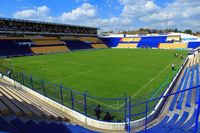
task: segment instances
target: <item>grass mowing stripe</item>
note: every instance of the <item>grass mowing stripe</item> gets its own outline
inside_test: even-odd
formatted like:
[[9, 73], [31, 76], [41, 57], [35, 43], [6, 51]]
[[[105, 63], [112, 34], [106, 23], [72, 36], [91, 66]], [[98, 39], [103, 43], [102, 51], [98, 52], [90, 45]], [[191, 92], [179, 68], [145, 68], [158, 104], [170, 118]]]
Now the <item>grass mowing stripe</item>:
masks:
[[[111, 98], [122, 97], [126, 94], [132, 96], [137, 93], [134, 99], [145, 100], [144, 98], [149, 98], [152, 94], [158, 88], [161, 83], [166, 77], [167, 73], [171, 72], [171, 69], [166, 68], [173, 61], [177, 66], [183, 62], [181, 59], [174, 57], [174, 53], [182, 54], [186, 55], [186, 51], [166, 50], [142, 49], [104, 49], [106, 50], [90, 51], [80, 51], [67, 53], [57, 54], [53, 54], [37, 56], [26, 57], [12, 58], [14, 64], [16, 69], [23, 70], [25, 73], [30, 74], [34, 77], [38, 77], [47, 81], [53, 81], [53, 83], [58, 84], [62, 83], [67, 88], [73, 89], [80, 92], [84, 92], [88, 89], [88, 95], [96, 97]], [[100, 104], [107, 109], [113, 110], [122, 109], [119, 107], [123, 107], [124, 102], [123, 100], [113, 101], [92, 98], [88, 97], [87, 100], [91, 106], [91, 108], [96, 105]], [[83, 97], [79, 96], [76, 96], [76, 107], [79, 111], [83, 111], [83, 107], [82, 103]], [[64, 101], [65, 105], [70, 106], [70, 93], [65, 90], [66, 96], [63, 92], [63, 95], [66, 100]], [[49, 95], [56, 97], [58, 94], [54, 95], [55, 91], [58, 93], [56, 89], [51, 91], [52, 86], [48, 91]], [[92, 108], [89, 112], [93, 113], [95, 111]], [[163, 87], [158, 93], [160, 94], [164, 89]], [[37, 83], [35, 83], [36, 85], [38, 87]], [[135, 110], [138, 111], [139, 109]]]
[[171, 65], [171, 63], [172, 63], [177, 59], [173, 60], [172, 62], [161, 71], [154, 77], [146, 84], [134, 94], [131, 98], [131, 99], [135, 97], [137, 94], [143, 90], [150, 84], [162, 73]]

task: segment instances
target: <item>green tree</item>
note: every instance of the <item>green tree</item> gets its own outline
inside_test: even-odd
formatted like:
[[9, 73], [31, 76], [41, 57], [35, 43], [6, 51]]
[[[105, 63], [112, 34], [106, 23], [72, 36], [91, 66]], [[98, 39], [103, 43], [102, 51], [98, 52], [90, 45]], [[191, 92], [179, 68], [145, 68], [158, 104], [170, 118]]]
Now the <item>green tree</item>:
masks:
[[187, 34], [192, 34], [192, 30], [191, 29], [187, 29], [183, 32]]

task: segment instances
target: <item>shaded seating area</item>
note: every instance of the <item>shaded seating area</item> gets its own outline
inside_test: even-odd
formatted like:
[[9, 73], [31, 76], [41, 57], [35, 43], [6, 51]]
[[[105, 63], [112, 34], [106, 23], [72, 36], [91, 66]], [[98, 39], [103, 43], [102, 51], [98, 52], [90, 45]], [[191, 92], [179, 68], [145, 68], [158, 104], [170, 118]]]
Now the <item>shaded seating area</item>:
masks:
[[48, 104], [44, 101], [41, 99], [39, 99], [31, 94], [23, 90], [19, 90], [19, 88], [9, 87], [8, 87], [7, 83], [3, 83], [2, 85], [2, 81], [1, 79], [0, 90], [0, 104], [2, 108], [0, 108], [0, 112], [4, 115], [7, 116], [12, 115], [20, 117], [35, 119], [57, 120], [61, 121], [65, 121], [69, 122], [69, 120], [64, 112], [63, 112]]
[[14, 118], [9, 121], [8, 121], [4, 118], [0, 117], [0, 131], [10, 132], [15, 133], [46, 133], [44, 132], [53, 133], [57, 132], [60, 133], [71, 133], [70, 129], [62, 123], [56, 122], [50, 122], [42, 121], [26, 120], [22, 120], [18, 118]]
[[10, 83], [1, 78], [0, 79], [0, 132], [24, 133], [47, 133], [45, 132], [52, 133], [75, 133], [79, 132], [90, 133], [97, 133], [97, 132], [87, 129], [81, 126], [75, 124], [71, 124], [69, 118], [68, 119], [68, 114], [61, 109], [56, 107], [50, 103], [43, 99], [38, 97], [39, 96], [34, 95], [23, 89], [14, 86]]
[[28, 55], [32, 54], [31, 49], [30, 51], [30, 46], [28, 45], [19, 45], [16, 41], [12, 40], [0, 40], [0, 56], [17, 56], [24, 55]]
[[97, 37], [80, 37], [79, 40], [84, 42], [97, 43], [102, 43], [102, 41]]
[[92, 49], [93, 48], [89, 42], [84, 42], [77, 40], [66, 40], [65, 43], [66, 41], [66, 46], [71, 50], [75, 50], [88, 49]]
[[63, 121], [68, 123], [70, 121], [67, 117], [66, 113], [65, 113], [51, 105], [27, 92], [14, 87], [9, 84], [1, 79], [0, 80], [0, 131], [3, 131], [15, 133], [33, 133], [38, 132], [36, 133], [43, 132], [59, 132], [68, 133], [71, 131], [64, 125]]

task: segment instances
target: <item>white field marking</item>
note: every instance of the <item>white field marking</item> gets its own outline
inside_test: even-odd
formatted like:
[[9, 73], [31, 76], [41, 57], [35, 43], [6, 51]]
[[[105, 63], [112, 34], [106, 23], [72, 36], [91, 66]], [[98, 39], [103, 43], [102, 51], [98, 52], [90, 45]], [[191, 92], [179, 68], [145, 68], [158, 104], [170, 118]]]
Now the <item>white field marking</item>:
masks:
[[[139, 93], [143, 90], [150, 84], [162, 73], [177, 59], [175, 59], [161, 71], [154, 77], [148, 82], [146, 83], [148, 84], [146, 84], [142, 87], [135, 93], [131, 96], [131, 100], [132, 99]], [[119, 109], [125, 105], [125, 102], [123, 105], [118, 108]]]
[[[101, 104], [100, 104], [108, 107], [113, 109], [117, 109], [118, 108], [112, 107], [112, 105], [109, 105], [102, 102], [97, 101], [87, 97], [87, 99], [91, 100], [92, 101], [96, 102], [97, 103]], [[95, 71], [95, 70], [98, 70], [98, 69], [105, 68], [105, 67], [99, 67], [98, 69], [96, 68], [96, 69], [93, 69], [89, 71], [86, 71], [84, 73], [81, 74], [84, 74], [84, 73], [90, 72], [90, 71]], [[44, 70], [41, 70], [46, 68], [39, 68], [39, 67], [31, 66], [31, 67], [36, 68], [42, 71], [41, 72], [43, 72]], [[26, 63], [21, 63], [22, 64], [28, 65]], [[77, 75], [71, 75], [71, 76], [77, 76]], [[8, 59], [7, 60], [13, 61], [12, 60]], [[113, 65], [110, 66], [108, 67], [112, 67]], [[36, 73], [39, 73], [39, 72], [36, 72]], [[81, 75], [80, 73], [79, 74]], [[6, 59], [5, 59], [6, 60]], [[30, 66], [29, 67], [30, 67]], [[52, 83], [52, 82], [51, 82]]]
[[103, 105], [116, 110], [119, 108], [113, 107], [113, 105], [109, 105], [102, 102], [96, 101], [98, 100], [94, 100], [92, 99], [87, 97], [87, 99], [88, 99], [95, 102], [101, 104], [99, 105]]
[[[30, 67], [34, 69], [41, 70], [37, 72], [36, 70], [34, 73], [39, 74], [44, 73], [45, 74], [47, 72], [43, 72], [48, 70], [49, 71], [53, 71], [55, 70], [50, 70], [45, 67], [37, 67], [34, 65], [32, 65], [26, 62], [22, 63], [21, 61], [20, 65], [25, 65], [26, 67]], [[11, 61], [12, 61], [12, 60], [11, 59]], [[14, 65], [15, 65], [15, 64], [14, 63]]]
[[5, 59], [3, 60], [12, 61], [10, 62], [14, 61], [10, 59]]
[[[116, 108], [111, 105], [106, 104], [102, 102], [97, 101], [87, 97], [87, 99], [88, 99], [95, 102], [108, 107], [116, 110], [118, 108]], [[90, 70], [80, 73], [72, 75], [71, 76], [71, 77], [83, 74], [93, 71], [104, 68], [106, 67], [101, 67], [94, 69]], [[46, 69], [45, 68], [41, 68], [33, 66], [30, 67], [36, 68], [40, 70], [41, 70], [42, 73], [42, 69]], [[26, 65], [28, 64], [25, 63], [21, 63]], [[108, 67], [110, 67], [114, 66], [112, 65], [110, 66]], [[9, 60], [8, 58], [7, 60]], [[11, 59], [10, 61], [12, 61]], [[6, 60], [6, 59], [5, 58], [5, 60]], [[38, 73], [39, 73], [39, 72], [38, 71]], [[52, 82], [51, 81], [51, 83], [52, 83]]]
[[131, 96], [131, 100], [133, 98], [140, 92], [150, 84], [162, 73], [176, 60], [175, 58], [174, 60], [161, 71], [154, 77], [146, 84], [141, 88], [134, 94]]

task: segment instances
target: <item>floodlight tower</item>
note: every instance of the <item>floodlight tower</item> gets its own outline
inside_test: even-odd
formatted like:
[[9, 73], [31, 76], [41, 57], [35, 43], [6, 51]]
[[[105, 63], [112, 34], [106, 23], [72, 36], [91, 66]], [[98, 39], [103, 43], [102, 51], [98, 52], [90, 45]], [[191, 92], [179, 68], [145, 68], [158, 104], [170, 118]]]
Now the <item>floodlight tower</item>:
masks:
[[169, 19], [168, 21], [169, 16], [167, 15], [165, 19], [165, 23], [166, 31], [169, 27]]

